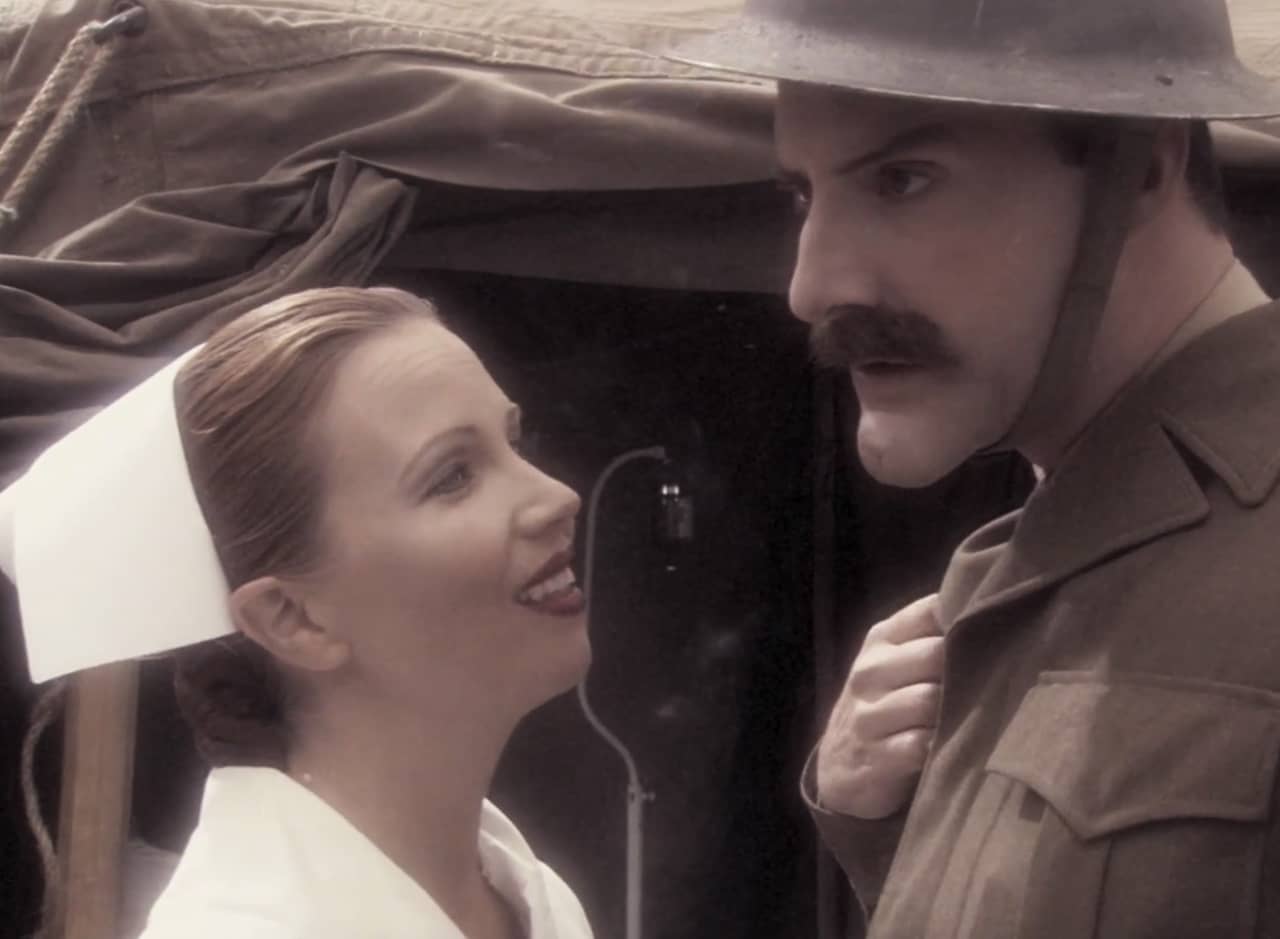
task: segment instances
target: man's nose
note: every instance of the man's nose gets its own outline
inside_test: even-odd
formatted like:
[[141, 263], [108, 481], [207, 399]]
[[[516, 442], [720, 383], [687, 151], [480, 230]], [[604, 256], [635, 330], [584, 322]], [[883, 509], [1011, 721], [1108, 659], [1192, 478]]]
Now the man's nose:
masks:
[[800, 320], [811, 325], [821, 320], [832, 307], [851, 304], [872, 305], [876, 303], [874, 275], [871, 270], [870, 253], [862, 243], [864, 239], [855, 219], [828, 219], [813, 211], [802, 228], [799, 239], [796, 264], [790, 284], [789, 299], [792, 312]]

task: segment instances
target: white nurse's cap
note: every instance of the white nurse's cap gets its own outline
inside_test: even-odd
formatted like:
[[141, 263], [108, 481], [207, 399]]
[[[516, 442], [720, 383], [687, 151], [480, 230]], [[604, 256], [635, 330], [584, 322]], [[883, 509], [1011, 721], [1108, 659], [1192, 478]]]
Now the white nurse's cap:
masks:
[[234, 632], [227, 604], [228, 588], [189, 478], [175, 414], [173, 376], [194, 349], [124, 395], [46, 450], [22, 477], [0, 493], [0, 568], [15, 584], [32, 681], [41, 682], [96, 665], [155, 654]]

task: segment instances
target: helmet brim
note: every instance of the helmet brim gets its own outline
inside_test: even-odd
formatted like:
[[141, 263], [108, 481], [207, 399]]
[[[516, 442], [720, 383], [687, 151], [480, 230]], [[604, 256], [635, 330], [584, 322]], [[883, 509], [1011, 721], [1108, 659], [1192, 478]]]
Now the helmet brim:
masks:
[[1018, 55], [928, 48], [912, 43], [888, 41], [882, 36], [834, 35], [778, 20], [746, 15], [727, 28], [685, 41], [664, 54], [671, 59], [711, 69], [775, 80], [802, 82], [911, 99], [1115, 117], [1196, 120], [1247, 120], [1280, 115], [1280, 82], [1249, 70], [1237, 61], [1217, 62], [1210, 68], [1200, 63], [1085, 57], [1057, 61]]

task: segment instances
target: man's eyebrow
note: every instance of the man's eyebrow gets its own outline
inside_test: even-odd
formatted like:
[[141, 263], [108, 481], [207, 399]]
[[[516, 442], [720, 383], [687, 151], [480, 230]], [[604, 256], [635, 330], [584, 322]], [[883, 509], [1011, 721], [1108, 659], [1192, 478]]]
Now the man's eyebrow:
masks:
[[906, 129], [893, 136], [882, 145], [874, 150], [851, 159], [837, 166], [835, 173], [841, 175], [858, 170], [868, 165], [880, 162], [903, 153], [920, 147], [954, 139], [954, 130], [945, 123], [933, 122]]
[[[937, 121], [909, 128], [896, 134], [883, 144], [872, 151], [861, 154], [837, 165], [834, 171], [834, 175], [844, 175], [920, 147], [954, 139], [954, 130], [948, 125]], [[802, 191], [808, 187], [809, 181], [804, 173], [795, 169], [780, 165], [775, 172], [775, 176], [780, 185]]]

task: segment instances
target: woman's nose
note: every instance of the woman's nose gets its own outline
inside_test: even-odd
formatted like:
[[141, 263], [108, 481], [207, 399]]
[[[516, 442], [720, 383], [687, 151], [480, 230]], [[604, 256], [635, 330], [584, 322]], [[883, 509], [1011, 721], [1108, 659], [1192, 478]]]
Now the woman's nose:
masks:
[[526, 463], [528, 493], [517, 511], [516, 524], [521, 533], [533, 537], [541, 536], [551, 529], [564, 529], [572, 533], [573, 526], [581, 507], [581, 498], [572, 488], [534, 466]]

